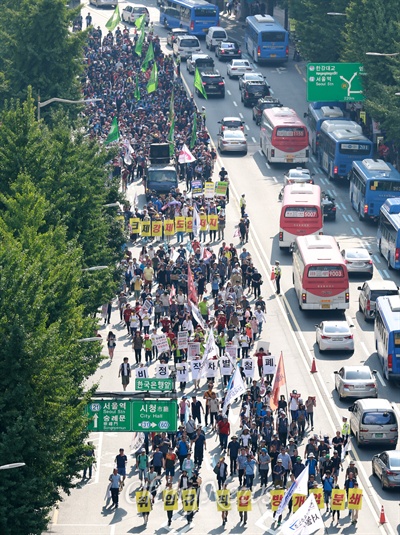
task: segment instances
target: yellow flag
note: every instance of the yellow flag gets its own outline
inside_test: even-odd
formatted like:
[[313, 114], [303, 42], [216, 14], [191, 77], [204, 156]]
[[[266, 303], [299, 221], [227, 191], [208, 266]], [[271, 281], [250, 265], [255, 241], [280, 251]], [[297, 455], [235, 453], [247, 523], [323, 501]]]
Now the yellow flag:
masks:
[[178, 494], [176, 490], [171, 489], [167, 489], [163, 491], [163, 495], [164, 509], [166, 511], [170, 510], [170, 511], [179, 509], [178, 508]]
[[362, 509], [363, 490], [359, 488], [351, 488], [349, 489], [348, 500], [348, 504], [347, 506], [349, 510], [355, 509], [360, 510]]
[[231, 500], [230, 491], [226, 489], [224, 490], [218, 490], [217, 493], [217, 501], [216, 499], [217, 506], [217, 510], [218, 512], [227, 511], [231, 510]]
[[147, 513], [151, 511], [151, 499], [150, 492], [148, 491], [137, 491], [135, 494], [138, 514], [139, 513]]
[[240, 512], [247, 511], [251, 511], [252, 509], [252, 504], [251, 502], [252, 494], [250, 490], [241, 490], [237, 492], [237, 510]]

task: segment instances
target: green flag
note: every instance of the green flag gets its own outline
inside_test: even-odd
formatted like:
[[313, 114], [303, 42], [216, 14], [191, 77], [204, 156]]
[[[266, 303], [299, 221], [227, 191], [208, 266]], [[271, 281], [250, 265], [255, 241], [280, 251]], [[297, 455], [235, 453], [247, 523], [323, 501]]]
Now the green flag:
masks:
[[158, 74], [157, 65], [158, 64], [154, 63], [152, 69], [149, 80], [147, 86], [147, 92], [148, 94], [153, 92], [157, 90], [158, 84]]
[[154, 51], [152, 42], [151, 41], [147, 50], [146, 55], [141, 69], [144, 73], [147, 70], [149, 62], [153, 60], [154, 60]]
[[194, 112], [192, 130], [190, 144], [190, 149], [193, 149], [195, 145], [197, 138], [197, 112]]
[[170, 103], [168, 119], [171, 123], [173, 121], [171, 120], [175, 117], [174, 108], [174, 91], [172, 88]]
[[118, 121], [117, 117], [114, 117], [112, 121], [110, 131], [104, 143], [104, 144], [108, 144], [119, 140], [119, 134]]
[[145, 24], [145, 14], [142, 14], [141, 16], [136, 19], [134, 23], [136, 28], [137, 28], [140, 30], [142, 30]]
[[139, 83], [138, 75], [136, 75], [135, 82], [134, 98], [138, 101], [140, 100], [141, 96], [140, 92]]
[[169, 153], [171, 158], [173, 157], [174, 153], [174, 148], [175, 150], [174, 143], [174, 138], [175, 122], [175, 118], [173, 117], [172, 119], [170, 128], [168, 136], [169, 148]]
[[118, 4], [117, 4], [112, 16], [111, 17], [107, 22], [105, 25], [108, 30], [112, 32], [118, 25], [121, 21], [120, 13]]
[[145, 32], [143, 28], [140, 35], [140, 36], [137, 41], [135, 47], [135, 53], [139, 56], [143, 55], [142, 54], [142, 49], [145, 36]]
[[194, 79], [194, 86], [201, 94], [205, 99], [207, 99], [207, 95], [203, 86], [200, 74], [197, 67], [196, 67]]

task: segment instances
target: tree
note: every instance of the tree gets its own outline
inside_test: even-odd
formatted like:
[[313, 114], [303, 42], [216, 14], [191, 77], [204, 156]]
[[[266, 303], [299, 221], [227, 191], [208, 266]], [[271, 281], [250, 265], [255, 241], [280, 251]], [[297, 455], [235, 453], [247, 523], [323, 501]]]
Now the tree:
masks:
[[82, 64], [79, 60], [82, 56], [85, 37], [85, 32], [71, 33], [69, 27], [75, 12], [67, 8], [64, 0], [2, 0], [2, 15], [0, 19], [0, 71], [4, 78], [4, 83], [0, 83], [0, 103], [9, 97], [26, 98], [28, 85], [33, 87], [35, 97], [40, 94], [41, 99], [45, 100], [52, 97], [59, 97], [73, 99], [79, 99], [81, 93], [78, 76], [82, 71]]

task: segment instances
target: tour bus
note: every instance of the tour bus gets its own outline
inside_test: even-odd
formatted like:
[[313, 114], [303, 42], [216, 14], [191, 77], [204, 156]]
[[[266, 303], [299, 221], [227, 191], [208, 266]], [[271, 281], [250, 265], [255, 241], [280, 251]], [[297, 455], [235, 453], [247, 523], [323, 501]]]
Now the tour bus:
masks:
[[293, 254], [293, 282], [300, 309], [305, 310], [344, 310], [349, 308], [349, 281], [347, 268], [339, 249], [338, 244], [333, 236], [323, 235], [298, 236], [295, 242]]
[[317, 153], [319, 163], [330, 179], [347, 179], [352, 166], [353, 161], [361, 160], [365, 158], [373, 158], [374, 146], [372, 142], [362, 134], [361, 126], [353, 121], [347, 121], [327, 120], [322, 123], [321, 128]]
[[378, 356], [382, 366], [384, 377], [388, 380], [400, 380], [400, 296], [382, 296], [377, 298], [376, 303], [376, 314], [374, 327], [375, 345]]
[[210, 27], [219, 25], [219, 10], [217, 6], [209, 3], [204, 0], [159, 0], [160, 16], [160, 23], [167, 28], [182, 28], [188, 31], [188, 34], [198, 36], [204, 36]]
[[400, 269], [400, 197], [387, 199], [380, 209], [380, 214], [378, 226], [378, 235], [377, 233], [379, 251], [386, 260], [389, 269]]
[[262, 150], [266, 157], [268, 162], [287, 163], [307, 163], [309, 160], [309, 140], [307, 127], [299, 118], [293, 109], [285, 107], [276, 107], [264, 110], [261, 121], [260, 138], [260, 145]]
[[245, 42], [247, 51], [255, 63], [268, 62], [284, 62], [288, 61], [289, 53], [289, 33], [269, 15], [254, 15], [246, 18], [245, 37]]
[[349, 192], [351, 205], [357, 213], [360, 220], [367, 219], [378, 221], [381, 207], [387, 198], [400, 196], [400, 174], [392, 165], [387, 163], [382, 160], [364, 159], [365, 160], [353, 162], [351, 171], [349, 175], [350, 187]]
[[310, 103], [306, 114], [309, 131], [310, 144], [312, 152], [316, 154], [318, 146], [319, 140], [318, 141], [322, 123], [328, 119], [342, 120], [340, 121], [346, 120], [342, 109], [337, 106], [323, 106], [319, 108], [314, 108], [314, 103]]
[[321, 190], [319, 186], [307, 183], [299, 183], [284, 186], [283, 199], [280, 218], [279, 243], [279, 248], [288, 248], [292, 246], [297, 236], [301, 236], [313, 234], [319, 234], [323, 229], [323, 213], [321, 207]]

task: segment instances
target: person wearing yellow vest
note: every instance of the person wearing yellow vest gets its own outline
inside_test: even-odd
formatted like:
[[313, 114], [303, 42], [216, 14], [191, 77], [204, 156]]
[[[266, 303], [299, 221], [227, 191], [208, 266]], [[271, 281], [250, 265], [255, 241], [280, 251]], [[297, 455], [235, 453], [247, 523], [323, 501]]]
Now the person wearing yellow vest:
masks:
[[280, 262], [276, 260], [274, 269], [276, 288], [276, 294], [280, 295], [281, 291], [280, 290], [280, 285], [281, 273]]
[[241, 198], [240, 199], [240, 208], [242, 217], [244, 216], [247, 202], [246, 204], [245, 194], [242, 194]]
[[342, 428], [342, 436], [344, 443], [344, 447], [346, 444], [351, 431], [350, 430], [350, 425], [348, 422], [346, 417], [343, 417], [342, 419], [343, 423]]

